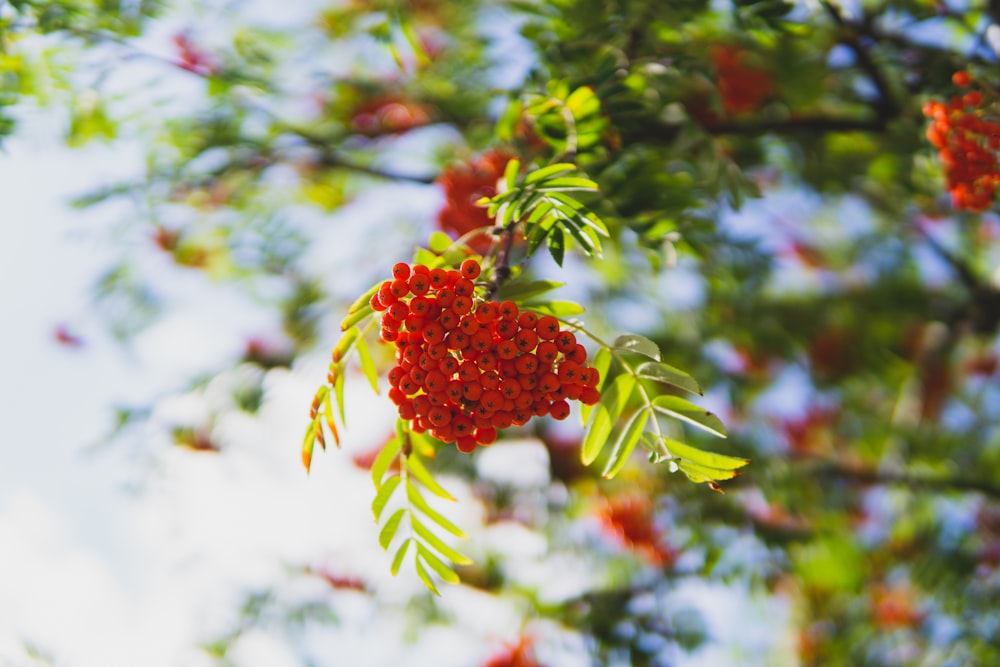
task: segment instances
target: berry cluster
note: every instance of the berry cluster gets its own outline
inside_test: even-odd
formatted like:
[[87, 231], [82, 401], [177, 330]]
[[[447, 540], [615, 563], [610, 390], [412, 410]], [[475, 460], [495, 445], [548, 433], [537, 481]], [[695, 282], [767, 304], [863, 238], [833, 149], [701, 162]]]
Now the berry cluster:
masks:
[[395, 343], [397, 365], [389, 371], [390, 398], [397, 406], [400, 417], [411, 422], [414, 432], [427, 432], [443, 442], [455, 442], [460, 451], [471, 452], [478, 445], [489, 445], [496, 439], [498, 430], [527, 423], [534, 416], [548, 415], [564, 420], [570, 412], [568, 400], [576, 399], [591, 406], [599, 400], [598, 371], [587, 365], [587, 352], [571, 331], [562, 330], [554, 317], [520, 310], [513, 302], [484, 301], [477, 296], [475, 282], [482, 270], [478, 261], [467, 258], [458, 270], [397, 263], [392, 269], [393, 279], [385, 281], [371, 299], [371, 306], [382, 314], [380, 336], [383, 341]]
[[[482, 197], [496, 195], [496, 185], [510, 159], [509, 155], [501, 151], [490, 151], [466, 163], [445, 168], [437, 180], [445, 192], [446, 204], [438, 213], [438, 225], [444, 231], [455, 236], [462, 236], [474, 230], [491, 226], [492, 220], [487, 213], [487, 209], [475, 204]], [[483, 233], [468, 240], [468, 245], [478, 252], [485, 252], [489, 247], [492, 240], [488, 233]]]
[[717, 75], [717, 83], [723, 107], [727, 114], [738, 115], [751, 112], [757, 109], [773, 91], [774, 86], [768, 72], [754, 67], [748, 63], [750, 52], [738, 46], [730, 45], [715, 45], [709, 53]]
[[[946, 184], [956, 209], [977, 212], [983, 211], [990, 207], [996, 189], [1000, 182], [1000, 170], [997, 159], [997, 151], [1000, 146], [1000, 123], [983, 118], [984, 112], [980, 107], [983, 101], [982, 94], [974, 90], [952, 98], [948, 102], [930, 101], [924, 106], [923, 113], [933, 120], [927, 131], [927, 138], [938, 151], [945, 168]], [[961, 87], [968, 86], [972, 81], [966, 72], [957, 72], [952, 80]]]

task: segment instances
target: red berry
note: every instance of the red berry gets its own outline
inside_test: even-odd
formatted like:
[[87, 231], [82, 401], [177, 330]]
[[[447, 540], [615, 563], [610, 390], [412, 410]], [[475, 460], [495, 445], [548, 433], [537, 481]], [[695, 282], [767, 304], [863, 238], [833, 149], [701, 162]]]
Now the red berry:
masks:
[[411, 271], [410, 266], [406, 263], [401, 262], [396, 264], [392, 267], [392, 274], [394, 279], [401, 280], [406, 280], [409, 278]]
[[464, 260], [460, 267], [460, 272], [463, 278], [470, 280], [474, 280], [479, 277], [481, 270], [479, 262], [472, 258]]

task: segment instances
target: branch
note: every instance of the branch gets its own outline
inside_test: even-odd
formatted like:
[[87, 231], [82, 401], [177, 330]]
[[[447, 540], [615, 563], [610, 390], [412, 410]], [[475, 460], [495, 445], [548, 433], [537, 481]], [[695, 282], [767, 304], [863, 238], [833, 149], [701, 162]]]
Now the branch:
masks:
[[[700, 123], [700, 127], [706, 132], [712, 135], [744, 135], [751, 136], [769, 132], [778, 134], [806, 132], [811, 133], [863, 131], [861, 132], [884, 132], [889, 120], [881, 116], [869, 118], [850, 116], [815, 115], [809, 116], [803, 115], [779, 119], [757, 119], [737, 121], [709, 121]], [[673, 143], [680, 131], [680, 126], [673, 124], [651, 124], [632, 132], [622, 133], [623, 143], [630, 144], [637, 142], [658, 145]]]
[[978, 492], [995, 499], [1000, 499], [1000, 485], [989, 480], [960, 476], [934, 475], [910, 472], [903, 470], [879, 470], [848, 465], [832, 462], [818, 464], [812, 470], [817, 476], [835, 478], [860, 484], [882, 484], [907, 486], [917, 490], [971, 492]]
[[859, 35], [874, 38], [865, 25], [847, 22], [840, 13], [839, 9], [826, 0], [821, 0], [821, 4], [839, 28], [848, 30], [840, 41], [849, 47], [854, 52], [860, 67], [868, 76], [879, 92], [879, 102], [874, 106], [884, 124], [889, 118], [897, 116], [901, 111], [901, 106], [893, 95], [888, 81], [872, 58], [870, 53], [863, 45]]

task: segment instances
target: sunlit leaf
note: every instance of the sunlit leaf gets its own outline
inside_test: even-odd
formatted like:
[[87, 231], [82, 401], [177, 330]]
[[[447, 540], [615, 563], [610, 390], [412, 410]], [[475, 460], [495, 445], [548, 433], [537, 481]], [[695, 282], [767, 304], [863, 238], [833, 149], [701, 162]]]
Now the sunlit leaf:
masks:
[[677, 396], [660, 396], [653, 399], [653, 408], [663, 414], [679, 419], [720, 437], [726, 437], [725, 425], [712, 413]]
[[615, 422], [619, 420], [637, 384], [636, 380], [630, 375], [621, 373], [604, 393], [593, 411], [581, 449], [581, 459], [584, 465], [590, 465], [598, 456], [605, 445]]
[[644, 362], [635, 369], [636, 374], [639, 378], [652, 380], [688, 391], [702, 396], [701, 389], [697, 382], [689, 375], [683, 371], [667, 364], [660, 362]]
[[576, 171], [577, 167], [572, 163], [555, 163], [528, 173], [524, 180], [524, 185], [531, 185], [560, 174]]
[[312, 456], [314, 448], [315, 436], [317, 426], [317, 422], [314, 420], [308, 424], [303, 442], [301, 454], [302, 461], [307, 473], [310, 472]]
[[520, 160], [514, 158], [508, 162], [505, 168], [503, 176], [503, 181], [506, 186], [505, 191], [511, 191], [515, 189], [517, 178], [520, 168]]
[[340, 439], [338, 430], [333, 416], [330, 393], [327, 392], [324, 399], [324, 417], [326, 424], [334, 438], [335, 444], [339, 449], [340, 446]]
[[593, 89], [588, 86], [583, 86], [576, 89], [570, 94], [566, 100], [566, 104], [575, 118], [580, 119], [600, 112], [600, 101]]
[[398, 509], [389, 518], [381, 530], [378, 538], [380, 546], [386, 551], [397, 531], [401, 521], [406, 513], [406, 509]]
[[401, 476], [395, 475], [391, 477], [380, 487], [372, 504], [372, 509], [376, 523], [380, 520], [381, 514], [393, 493], [399, 485], [401, 481]]
[[376, 457], [372, 465], [371, 472], [373, 482], [378, 490], [382, 485], [382, 479], [400, 451], [402, 440], [399, 436], [388, 441]]
[[411, 515], [411, 524], [416, 535], [433, 548], [444, 557], [457, 564], [469, 564], [473, 561], [448, 545], [439, 537], [430, 530], [420, 521], [415, 517]]
[[556, 289], [563, 286], [565, 283], [549, 280], [538, 280], [534, 281], [516, 281], [508, 283], [502, 286], [501, 293], [504, 298], [517, 302], [524, 301]]
[[428, 491], [437, 496], [448, 500], [455, 501], [455, 498], [444, 489], [432, 476], [417, 456], [410, 456], [406, 458], [406, 465], [408, 469], [413, 475]]
[[375, 393], [379, 394], [378, 377], [378, 373], [368, 345], [364, 339], [360, 338], [356, 345], [359, 359], [362, 370], [370, 385]]
[[415, 560], [417, 573], [424, 584], [431, 592], [440, 597], [440, 593], [424, 566], [419, 553]]
[[549, 180], [538, 186], [541, 191], [596, 191], [600, 188], [597, 183], [589, 179], [580, 177], [560, 177]]
[[334, 383], [334, 391], [337, 403], [339, 414], [341, 424], [346, 424], [344, 396], [345, 378], [345, 369], [346, 365], [343, 361], [336, 364], [336, 375]]
[[459, 583], [460, 581], [457, 575], [451, 568], [429, 549], [417, 541], [418, 557], [424, 560], [442, 579], [448, 583], [455, 584]]
[[613, 347], [619, 351], [634, 352], [658, 361], [661, 361], [660, 351], [656, 343], [645, 337], [635, 334], [625, 334], [617, 338], [614, 342]]
[[408, 484], [406, 490], [408, 498], [412, 505], [422, 513], [429, 519], [456, 537], [466, 539], [464, 532], [453, 523], [432, 507], [428, 503], [421, 495], [416, 485], [412, 484]]
[[557, 317], [571, 317], [585, 313], [585, 308], [577, 303], [568, 301], [533, 301], [524, 304], [524, 308], [546, 314], [550, 314]]
[[564, 259], [565, 251], [565, 239], [561, 228], [555, 227], [549, 236], [548, 241], [548, 246], [550, 253], [557, 265], [561, 267]]
[[663, 443], [669, 453], [673, 457], [691, 462], [707, 468], [722, 471], [734, 471], [747, 465], [750, 461], [744, 458], [731, 456], [705, 451], [679, 441], [662, 438]]
[[636, 446], [648, 420], [650, 412], [645, 407], [633, 413], [623, 427], [619, 428], [617, 436], [614, 440], [611, 453], [603, 471], [602, 476], [609, 479], [614, 477], [625, 464]]
[[393, 576], [397, 575], [403, 561], [414, 538], [408, 538], [402, 542], [396, 552], [393, 558], [390, 571]]
[[[606, 381], [612, 358], [611, 352], [607, 348], [602, 347], [596, 354], [590, 364], [592, 368], [596, 369], [599, 375], [598, 383], [595, 387], [599, 392]], [[586, 425], [594, 406], [590, 405], [582, 405], [580, 410], [582, 424]]]
[[446, 234], [440, 231], [436, 231], [431, 234], [428, 243], [428, 248], [434, 253], [439, 255], [445, 253], [453, 244], [453, 240]]
[[359, 338], [361, 331], [355, 326], [348, 329], [340, 339], [333, 349], [332, 354], [333, 361], [337, 362], [341, 361], [354, 344]]

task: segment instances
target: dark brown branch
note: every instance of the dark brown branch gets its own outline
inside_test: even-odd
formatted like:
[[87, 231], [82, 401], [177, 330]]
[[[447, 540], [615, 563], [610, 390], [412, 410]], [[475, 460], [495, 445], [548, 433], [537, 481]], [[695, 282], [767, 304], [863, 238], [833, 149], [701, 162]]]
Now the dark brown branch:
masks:
[[882, 484], [908, 486], [914, 489], [934, 491], [977, 492], [996, 499], [1000, 499], [1000, 485], [989, 480], [962, 476], [933, 475], [899, 470], [878, 470], [846, 465], [832, 462], [818, 465], [811, 471], [819, 477], [830, 477], [860, 484]]
[[[880, 116], [868, 118], [843, 116], [814, 115], [810, 116], [794, 116], [782, 119], [759, 119], [735, 121], [714, 121], [702, 122], [701, 127], [708, 133], [714, 135], [742, 135], [751, 136], [766, 133], [789, 134], [801, 132], [817, 133], [862, 131], [863, 132], [884, 132], [887, 126], [888, 119]], [[622, 139], [625, 144], [640, 143], [655, 145], [669, 144], [675, 140], [680, 131], [679, 125], [656, 124], [647, 126], [633, 132], [624, 133]]]
[[516, 228], [519, 221], [513, 220], [500, 230], [500, 248], [497, 255], [497, 261], [493, 273], [493, 278], [487, 289], [485, 296], [486, 300], [492, 300], [497, 294], [500, 288], [512, 275], [510, 264], [510, 254], [513, 244]]

